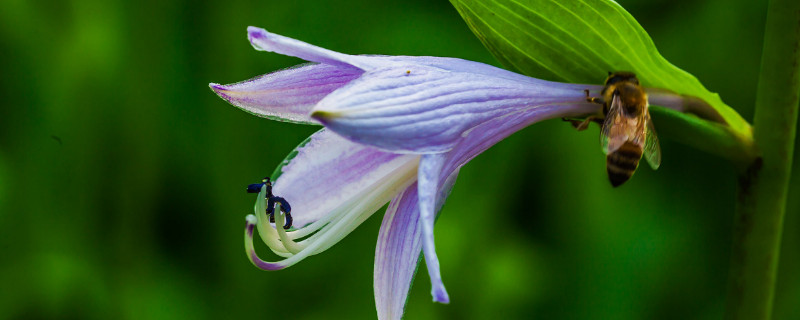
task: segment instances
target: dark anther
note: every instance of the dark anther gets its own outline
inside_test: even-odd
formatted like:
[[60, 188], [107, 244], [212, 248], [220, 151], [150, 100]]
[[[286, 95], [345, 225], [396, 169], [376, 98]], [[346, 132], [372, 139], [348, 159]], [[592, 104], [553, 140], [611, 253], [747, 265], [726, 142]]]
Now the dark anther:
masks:
[[248, 185], [247, 189], [247, 193], [259, 193], [261, 188], [264, 184], [265, 183], [258, 183], [256, 184], [252, 184]]
[[268, 203], [267, 206], [267, 213], [270, 217], [270, 222], [273, 223], [275, 222], [274, 215], [275, 214], [274, 209], [276, 203], [280, 204], [282, 213], [284, 212], [286, 219], [284, 226], [283, 226], [285, 230], [291, 228], [293, 220], [291, 216], [291, 207], [287, 200], [281, 197], [273, 196], [267, 198]]
[[284, 229], [288, 229], [291, 228], [293, 219], [292, 220], [291, 213], [291, 207], [289, 203], [284, 198], [280, 197], [274, 197], [271, 199], [280, 204], [281, 209], [285, 214], [286, 220], [284, 225]]
[[265, 177], [261, 183], [253, 184], [248, 185], [247, 190], [248, 193], [259, 193], [263, 185], [266, 185], [266, 193], [265, 198], [267, 201], [266, 213], [269, 217], [271, 223], [275, 222], [274, 210], [276, 202], [281, 205], [281, 211], [284, 212], [286, 220], [283, 228], [288, 229], [292, 227], [293, 220], [291, 214], [291, 207], [287, 200], [281, 197], [274, 196], [272, 193], [272, 185], [269, 177]]
[[274, 201], [280, 204], [283, 212], [287, 213], [291, 212], [291, 207], [289, 203], [284, 198], [280, 197], [273, 197]]
[[268, 195], [271, 195], [271, 187], [272, 185], [269, 177], [264, 177], [266, 178], [263, 178], [261, 183], [252, 184], [248, 185], [247, 190], [248, 193], [259, 193], [262, 187], [262, 186], [267, 185], [267, 191]]
[[285, 220], [284, 229], [288, 229], [292, 227], [293, 220], [291, 215], [289, 212], [285, 212]]

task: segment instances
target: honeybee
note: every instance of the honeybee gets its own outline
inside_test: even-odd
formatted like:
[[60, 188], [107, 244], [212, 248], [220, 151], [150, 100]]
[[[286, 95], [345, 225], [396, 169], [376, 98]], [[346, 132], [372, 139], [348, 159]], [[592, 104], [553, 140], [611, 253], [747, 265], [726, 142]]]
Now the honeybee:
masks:
[[653, 169], [658, 169], [661, 162], [661, 153], [658, 139], [649, 112], [649, 105], [646, 93], [640, 84], [635, 74], [630, 72], [609, 72], [600, 98], [590, 97], [587, 89], [587, 101], [603, 105], [603, 117], [591, 116], [581, 122], [572, 120], [573, 125], [579, 130], [585, 130], [591, 120], [597, 122], [602, 121], [600, 138], [603, 151], [607, 156], [607, 171], [609, 179], [613, 187], [617, 187], [627, 181], [634, 173], [643, 155]]

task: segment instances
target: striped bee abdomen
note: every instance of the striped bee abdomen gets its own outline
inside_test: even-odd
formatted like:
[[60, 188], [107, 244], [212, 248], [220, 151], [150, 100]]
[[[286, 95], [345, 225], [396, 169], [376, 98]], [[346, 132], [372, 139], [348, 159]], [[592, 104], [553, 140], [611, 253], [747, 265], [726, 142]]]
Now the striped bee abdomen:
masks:
[[643, 150], [641, 146], [628, 141], [627, 141], [615, 151], [607, 155], [607, 170], [609, 179], [613, 187], [617, 187], [627, 181], [634, 173], [642, 156]]

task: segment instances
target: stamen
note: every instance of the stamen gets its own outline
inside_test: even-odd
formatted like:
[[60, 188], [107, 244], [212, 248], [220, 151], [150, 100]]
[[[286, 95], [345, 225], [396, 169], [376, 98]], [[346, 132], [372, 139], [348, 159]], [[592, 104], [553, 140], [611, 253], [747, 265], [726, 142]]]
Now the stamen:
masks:
[[[259, 193], [261, 189], [262, 186], [266, 185], [271, 186], [270, 178], [268, 177], [264, 177], [266, 178], [263, 178], [261, 183], [252, 184], [248, 185], [247, 189], [247, 193]], [[268, 191], [268, 195], [271, 196], [271, 188], [269, 188]]]
[[[281, 209], [280, 210], [284, 212], [286, 216], [286, 222], [283, 226], [284, 229], [288, 229], [291, 228], [293, 219], [292, 218], [290, 213], [291, 211], [291, 207], [288, 202], [284, 198], [280, 197], [272, 197], [273, 202], [274, 202], [279, 205]], [[272, 218], [274, 217], [271, 214], [271, 222], [274, 222]]]
[[276, 254], [283, 257], [287, 257], [292, 255], [278, 239], [279, 237], [276, 231], [267, 223], [266, 208], [267, 202], [265, 198], [266, 194], [266, 186], [262, 184], [262, 188], [257, 196], [257, 200], [254, 209], [257, 220], [257, 227], [262, 241]]
[[259, 193], [257, 199], [254, 210], [258, 218], [256, 225], [259, 227], [259, 234], [265, 244], [276, 254], [283, 257], [287, 257], [293, 255], [283, 245], [278, 239], [278, 234], [274, 232], [269, 232], [270, 227], [264, 227], [264, 223], [258, 223], [258, 221], [263, 221], [267, 218], [262, 214], [266, 211], [269, 212], [272, 204], [267, 205], [268, 200], [272, 199], [271, 187], [272, 187], [269, 177], [262, 178], [262, 183], [248, 185], [247, 192], [252, 193], [255, 191]]
[[[274, 228], [266, 223], [267, 219], [265, 194], [267, 190], [263, 186], [254, 209], [257, 217], [249, 214], [245, 231], [245, 245], [248, 258], [256, 267], [268, 271], [282, 269], [293, 265], [309, 256], [325, 251], [354, 229], [384, 203], [370, 203], [370, 201], [355, 201], [331, 214], [329, 219], [320, 220], [299, 230], [291, 236], [299, 238], [312, 233], [311, 237], [295, 243], [283, 228]], [[255, 251], [252, 243], [253, 233], [257, 227], [263, 241], [277, 254], [287, 259], [276, 262], [268, 262], [259, 258]], [[389, 193], [395, 192], [382, 188], [376, 188], [364, 195], [368, 198], [380, 195], [390, 197]], [[281, 209], [277, 206], [278, 222], [284, 222], [285, 216], [280, 214]], [[408, 179], [405, 185], [410, 184], [413, 180]], [[288, 249], [290, 253], [282, 253]]]
[[[326, 243], [326, 241], [313, 241], [309, 243], [308, 247], [304, 248], [295, 255], [292, 255], [283, 260], [276, 262], [268, 262], [260, 259], [255, 251], [252, 240], [254, 229], [259, 226], [264, 225], [263, 220], [252, 215], [248, 215], [245, 231], [245, 247], [248, 258], [256, 267], [263, 270], [270, 271], [282, 269], [293, 265], [309, 256], [323, 251], [333, 245], [333, 243]], [[351, 219], [343, 219], [345, 223], [335, 223], [328, 230], [335, 235], [341, 233], [342, 229], [346, 228]], [[350, 211], [344, 216], [358, 216], [358, 214], [352, 214], [358, 212], [358, 205], [355, 209]], [[269, 227], [265, 229], [271, 230], [276, 233], [275, 229]], [[321, 238], [320, 240], [327, 240], [330, 236]], [[266, 216], [265, 211], [260, 211], [265, 218]], [[259, 228], [259, 233], [266, 228]]]
[[252, 184], [248, 185], [247, 189], [247, 193], [259, 193], [261, 189], [261, 187], [265, 184], [263, 183], [259, 183], [255, 184]]
[[297, 254], [301, 251], [307, 247], [303, 244], [300, 244], [291, 240], [287, 235], [285, 229], [277, 226], [284, 223], [284, 216], [281, 212], [281, 207], [280, 203], [277, 203], [274, 211], [277, 217], [276, 228], [277, 232], [284, 247], [294, 254]]
[[[263, 270], [276, 270], [288, 267], [310, 256], [323, 252], [338, 242], [368, 218], [396, 193], [413, 183], [416, 173], [417, 162], [411, 162], [402, 170], [397, 170], [360, 194], [320, 219], [297, 230], [287, 231], [281, 227], [289, 228], [291, 224], [291, 211], [288, 201], [280, 197], [271, 196], [271, 183], [267, 182], [261, 186], [254, 209], [255, 215], [248, 215], [245, 233], [245, 246], [249, 260], [257, 267]], [[286, 259], [274, 262], [269, 262], [259, 259], [253, 247], [252, 240], [256, 227], [261, 238], [274, 253]], [[276, 219], [276, 226], [269, 225], [268, 208]], [[274, 203], [275, 207], [269, 208], [270, 202]]]
[[264, 193], [264, 197], [267, 201], [266, 212], [269, 216], [270, 223], [275, 223], [274, 209], [276, 202], [280, 203], [283, 208], [286, 215], [286, 222], [283, 228], [287, 229], [291, 228], [293, 220], [291, 216], [291, 208], [287, 200], [281, 197], [277, 197], [272, 194], [272, 184], [269, 177], [263, 178], [261, 183], [253, 184], [248, 185], [247, 190], [248, 193], [261, 193], [262, 189], [266, 188], [266, 192]]
[[268, 271], [278, 270], [287, 267], [278, 263], [273, 263], [267, 262], [259, 258], [254, 248], [253, 243], [253, 232], [258, 220], [254, 215], [248, 215], [246, 218], [246, 224], [244, 238], [246, 254], [251, 263], [260, 269]]
[[337, 214], [331, 213], [323, 218], [301, 228], [292, 231], [288, 231], [287, 233], [290, 239], [294, 240], [306, 237], [313, 234], [317, 231], [321, 229], [326, 225], [332, 221], [333, 221]]

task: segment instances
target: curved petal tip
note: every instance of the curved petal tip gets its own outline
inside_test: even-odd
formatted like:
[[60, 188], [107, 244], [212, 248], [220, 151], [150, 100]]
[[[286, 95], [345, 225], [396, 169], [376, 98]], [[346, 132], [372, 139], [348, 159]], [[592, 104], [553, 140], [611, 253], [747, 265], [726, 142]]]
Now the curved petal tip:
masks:
[[252, 26], [248, 26], [247, 31], [248, 35], [248, 39], [253, 46], [257, 49], [260, 50], [265, 50], [258, 45], [256, 40], [260, 40], [268, 38], [267, 37], [268, 33], [265, 29]]
[[431, 292], [431, 293], [433, 297], [433, 301], [436, 302], [440, 303], [447, 304], [450, 302], [448, 293], [447, 292], [443, 285], [439, 285], [441, 286], [434, 286]]
[[225, 86], [215, 83], [209, 83], [209, 85], [210, 89], [216, 93], [219, 97], [229, 102], [231, 102], [231, 98], [227, 93], [226, 95], [227, 89]]
[[[248, 29], [248, 39], [255, 50], [272, 52], [295, 57], [308, 61], [339, 66], [354, 67], [363, 70], [373, 69], [376, 67], [375, 62], [369, 57], [351, 56], [319, 47], [291, 38], [268, 32], [267, 30], [261, 28], [250, 26]], [[376, 63], [380, 65], [383, 63]]]

